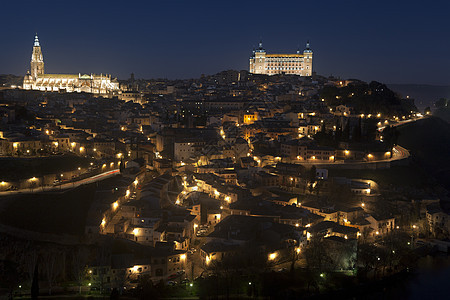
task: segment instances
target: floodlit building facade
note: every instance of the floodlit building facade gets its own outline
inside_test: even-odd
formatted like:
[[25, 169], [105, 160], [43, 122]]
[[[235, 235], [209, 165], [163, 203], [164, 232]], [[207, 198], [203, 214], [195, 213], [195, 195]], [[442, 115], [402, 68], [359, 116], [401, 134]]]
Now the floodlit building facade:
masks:
[[30, 66], [32, 72], [28, 71], [24, 78], [23, 85], [23, 89], [30, 90], [36, 90], [54, 92], [84, 92], [98, 94], [105, 96], [110, 96], [118, 94], [119, 90], [119, 83], [116, 79], [112, 79], [111, 75], [103, 74], [72, 74], [45, 74], [44, 69], [44, 63], [42, 51], [37, 34], [36, 34], [34, 42]]
[[313, 54], [308, 41], [306, 45], [306, 49], [301, 53], [299, 49], [295, 54], [268, 54], [260, 42], [257, 50], [254, 50], [249, 63], [249, 72], [255, 74], [275, 75], [278, 74], [290, 74], [304, 76], [312, 76], [312, 66]]

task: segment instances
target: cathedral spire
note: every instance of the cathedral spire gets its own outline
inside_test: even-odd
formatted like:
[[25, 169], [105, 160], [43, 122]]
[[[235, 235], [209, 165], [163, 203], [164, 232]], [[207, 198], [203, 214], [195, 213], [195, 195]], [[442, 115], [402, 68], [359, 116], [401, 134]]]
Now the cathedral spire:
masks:
[[36, 33], [34, 41], [34, 45], [35, 47], [39, 47], [40, 46], [38, 37], [37, 33]]
[[31, 76], [35, 81], [38, 75], [43, 75], [44, 73], [44, 64], [42, 52], [37, 34], [36, 32], [32, 53], [31, 60]]

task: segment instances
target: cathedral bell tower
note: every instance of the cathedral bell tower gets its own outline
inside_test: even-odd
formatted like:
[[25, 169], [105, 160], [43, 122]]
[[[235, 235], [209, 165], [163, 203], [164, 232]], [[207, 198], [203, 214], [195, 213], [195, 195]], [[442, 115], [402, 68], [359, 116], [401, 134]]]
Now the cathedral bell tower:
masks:
[[32, 53], [31, 64], [31, 75], [34, 81], [38, 77], [36, 76], [44, 74], [44, 64], [42, 52], [39, 42], [37, 34], [36, 34]]

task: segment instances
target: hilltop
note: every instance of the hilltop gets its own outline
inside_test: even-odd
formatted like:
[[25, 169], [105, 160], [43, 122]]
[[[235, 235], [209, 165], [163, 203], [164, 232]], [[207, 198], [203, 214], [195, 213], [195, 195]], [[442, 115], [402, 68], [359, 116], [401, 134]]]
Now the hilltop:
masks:
[[336, 86], [325, 86], [320, 92], [320, 97], [325, 100], [328, 106], [334, 107], [340, 105], [346, 105], [354, 108], [356, 112], [375, 114], [381, 113], [384, 115], [407, 115], [412, 111], [418, 111], [412, 99], [405, 100], [400, 98], [395, 92], [391, 90], [384, 84], [373, 81], [368, 84], [358, 80], [354, 80], [354, 81], [345, 86], [340, 87]]

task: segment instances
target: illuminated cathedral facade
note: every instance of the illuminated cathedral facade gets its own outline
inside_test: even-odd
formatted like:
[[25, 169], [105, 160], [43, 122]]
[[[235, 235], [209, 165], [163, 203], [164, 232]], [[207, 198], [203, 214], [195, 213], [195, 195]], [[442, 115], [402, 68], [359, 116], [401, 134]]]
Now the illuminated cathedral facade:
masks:
[[119, 94], [119, 83], [116, 78], [112, 79], [111, 75], [103, 74], [69, 74], [46, 74], [44, 71], [44, 63], [42, 51], [37, 34], [36, 33], [33, 48], [30, 67], [32, 71], [28, 71], [24, 78], [23, 85], [23, 89], [30, 90], [34, 90], [54, 92], [84, 92], [102, 95], [103, 96], [113, 96]]
[[299, 50], [293, 54], [268, 54], [260, 41], [259, 48], [253, 51], [249, 61], [249, 72], [255, 74], [275, 75], [278, 74], [290, 74], [304, 76], [312, 76], [312, 64], [313, 54], [308, 41], [306, 45], [306, 49], [302, 52]]

